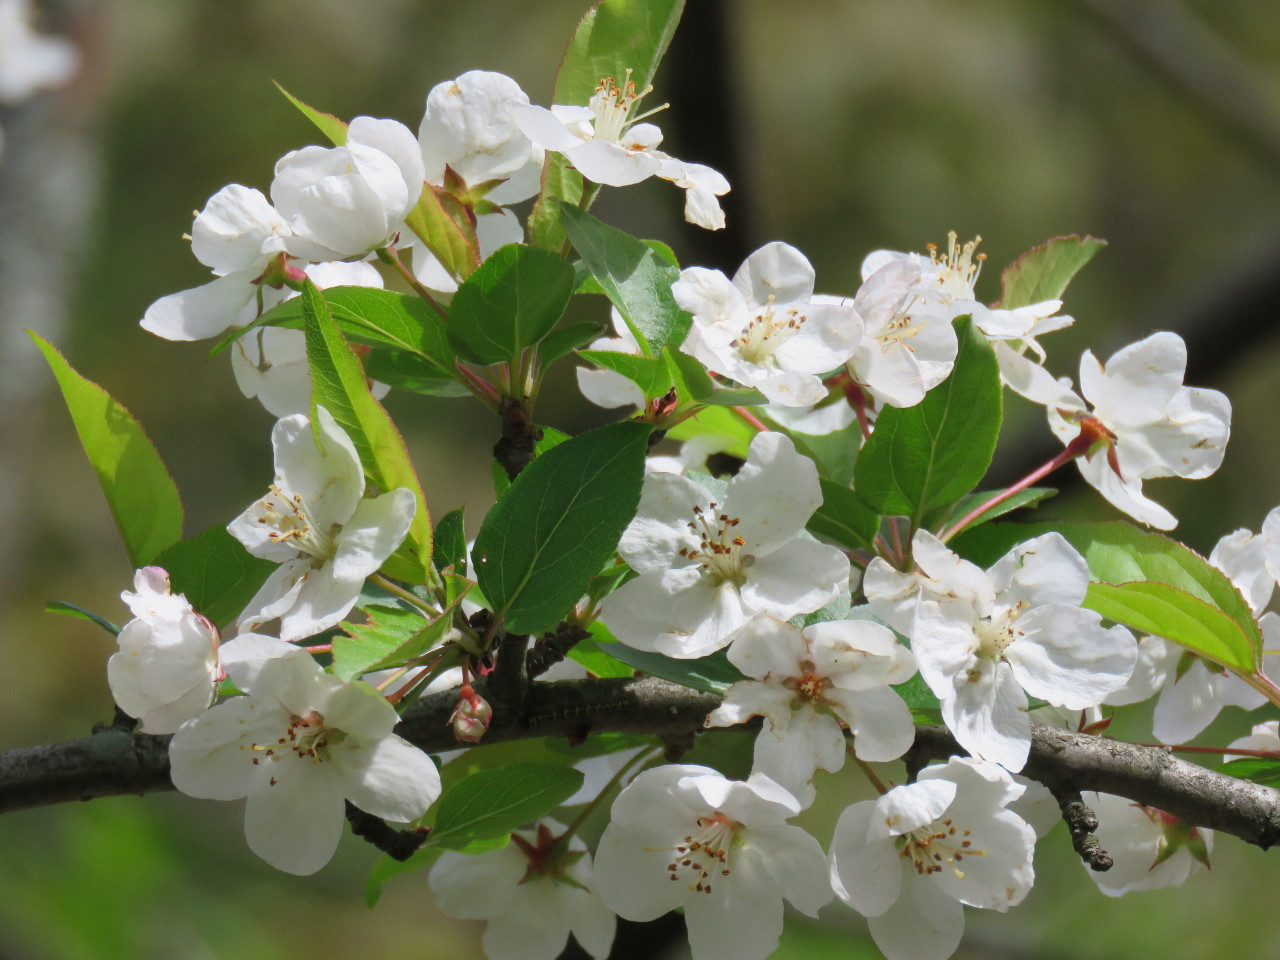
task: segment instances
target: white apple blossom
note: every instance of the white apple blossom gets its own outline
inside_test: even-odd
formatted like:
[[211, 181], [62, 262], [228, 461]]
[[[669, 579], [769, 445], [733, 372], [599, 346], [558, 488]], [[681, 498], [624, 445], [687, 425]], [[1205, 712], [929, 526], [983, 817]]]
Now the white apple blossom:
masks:
[[1098, 826], [1095, 832], [1101, 846], [1113, 859], [1113, 866], [1107, 871], [1087, 870], [1101, 892], [1113, 898], [1133, 891], [1158, 889], [1181, 885], [1194, 873], [1207, 866], [1213, 843], [1213, 830], [1195, 827], [1165, 813], [1110, 794], [1084, 793], [1083, 800], [1097, 815]]
[[393, 242], [421, 195], [426, 174], [418, 141], [407, 127], [394, 120], [357, 117], [349, 124], [346, 145], [330, 147], [310, 146], [288, 153], [277, 162], [270, 193], [277, 208], [291, 226], [294, 234], [286, 241], [291, 255], [313, 261], [358, 259]]
[[163, 569], [153, 566], [135, 572], [135, 593], [125, 592], [121, 595], [136, 616], [122, 627], [116, 639], [120, 649], [107, 660], [108, 680], [115, 703], [127, 714], [140, 720], [140, 732], [152, 734], [173, 733], [182, 722], [209, 709], [216, 696], [221, 674], [218, 651], [220, 637], [216, 626], [195, 611], [183, 594], [171, 595], [168, 575]]
[[488, 960], [554, 960], [564, 952], [570, 932], [585, 951], [598, 960], [608, 957], [615, 937], [616, 916], [596, 892], [591, 857], [585, 844], [575, 835], [562, 850], [554, 842], [566, 829], [554, 820], [543, 819], [534, 830], [515, 831], [512, 836], [514, 842], [500, 849], [476, 855], [444, 852], [432, 868], [428, 879], [438, 907], [447, 914], [464, 919], [487, 920], [482, 945]]
[[1003, 912], [1023, 901], [1032, 886], [1035, 831], [1007, 807], [1024, 791], [1001, 766], [965, 758], [952, 758], [947, 764], [927, 767], [914, 783], [893, 788], [878, 799], [854, 803], [840, 816], [831, 845], [831, 879], [837, 896], [867, 918], [871, 935], [888, 960], [946, 960], [958, 946], [964, 929], [963, 905]]
[[161, 297], [148, 307], [140, 326], [163, 339], [182, 341], [198, 340], [220, 335], [237, 322], [246, 322], [242, 316], [260, 290], [259, 281], [283, 253], [292, 234], [291, 227], [260, 191], [233, 183], [216, 192], [195, 219], [191, 234], [192, 252], [218, 278], [204, 285]]
[[404, 540], [416, 510], [415, 496], [406, 488], [397, 488], [372, 499], [364, 499], [365, 482], [361, 464], [353, 443], [325, 408], [317, 407], [318, 424], [323, 446], [318, 445], [310, 419], [300, 414], [279, 419], [272, 432], [276, 477], [267, 494], [248, 508], [227, 528], [252, 554], [281, 564], [254, 596], [238, 620], [241, 631], [251, 630], [279, 617], [281, 639], [294, 640], [310, 636], [338, 623], [352, 609], [366, 577], [375, 572]]
[[[643, 391], [632, 381], [610, 369], [581, 366], [575, 369], [580, 390], [585, 398], [592, 403], [607, 409], [629, 406], [644, 407], [645, 399]], [[614, 336], [600, 337], [590, 343], [586, 349], [593, 351], [619, 352], [638, 357], [641, 353], [638, 341], [616, 307], [610, 307], [610, 318]]]
[[228, 800], [246, 797], [245, 830], [249, 848], [273, 866], [299, 876], [314, 873], [328, 862], [338, 845], [344, 822], [344, 800], [377, 817], [403, 823], [420, 817], [441, 792], [439, 775], [430, 757], [392, 732], [398, 718], [393, 707], [366, 682], [345, 683], [324, 671], [305, 650], [271, 637], [243, 634], [223, 646], [223, 664], [232, 682], [247, 695], [233, 698], [184, 723], [175, 734], [169, 748], [173, 782], [179, 790], [193, 797]]
[[1090, 581], [1088, 567], [1078, 552], [1058, 533], [1045, 534], [1016, 547], [986, 572], [954, 555], [933, 535], [922, 529], [913, 537], [913, 555], [920, 573], [902, 574], [877, 557], [869, 566], [863, 581], [868, 600], [877, 614], [909, 637], [923, 678], [940, 700], [944, 722], [967, 751], [1017, 772], [1023, 768], [1030, 748], [1031, 726], [1027, 713], [1027, 695], [1073, 710], [1095, 706], [1129, 679], [1138, 653], [1132, 634], [1119, 625], [1104, 629], [1099, 615], [1081, 607]]
[[[1250, 735], [1232, 741], [1229, 746], [1232, 750], [1250, 750], [1271, 752], [1280, 755], [1280, 721], [1273, 720], [1252, 726]], [[1239, 759], [1239, 755], [1228, 753], [1224, 756], [1224, 762]]]
[[632, 116], [632, 111], [648, 90], [637, 92], [629, 70], [621, 88], [612, 77], [603, 78], [587, 106], [554, 105], [551, 109], [510, 101], [507, 108], [513, 121], [535, 144], [546, 150], [562, 153], [587, 181], [609, 186], [627, 186], [655, 176], [672, 182], [686, 190], [685, 219], [706, 229], [721, 229], [726, 224], [717, 197], [729, 192], [730, 184], [720, 173], [703, 165], [684, 162], [658, 150], [663, 135], [657, 125], [636, 122], [657, 111]]
[[765, 774], [792, 793], [807, 808], [817, 795], [812, 782], [816, 770], [838, 771], [844, 764], [846, 744], [842, 723], [848, 725], [857, 758], [883, 763], [902, 756], [914, 741], [915, 729], [910, 709], [890, 685], [902, 683], [915, 674], [915, 659], [888, 628], [867, 620], [824, 621], [804, 628], [758, 615], [730, 636], [728, 658], [750, 679], [732, 684], [721, 705], [707, 717], [707, 726], [734, 726], [760, 714], [767, 719], [755, 741], [753, 769]]
[[1050, 428], [1067, 445], [1092, 440], [1088, 452], [1076, 460], [1083, 477], [1117, 508], [1141, 522], [1165, 531], [1176, 526], [1177, 518], [1142, 493], [1142, 480], [1173, 475], [1196, 480], [1213, 474], [1221, 463], [1230, 431], [1231, 409], [1228, 399], [1218, 391], [1182, 386], [1187, 360], [1183, 338], [1172, 332], [1158, 332], [1115, 353], [1104, 366], [1087, 350], [1081, 359], [1080, 382], [1084, 400], [1070, 390], [1047, 411]]
[[66, 39], [37, 33], [32, 26], [34, 12], [30, 0], [0, 0], [0, 103], [15, 104], [28, 99], [39, 90], [61, 86], [71, 78], [79, 66], [79, 53], [76, 47]]
[[731, 281], [720, 271], [696, 267], [683, 270], [671, 289], [677, 303], [693, 315], [693, 324], [681, 350], [702, 362], [707, 368], [745, 386], [755, 387], [777, 405], [801, 407], [815, 404], [828, 393], [819, 376], [841, 367], [853, 354], [862, 336], [862, 323], [852, 306], [832, 298], [813, 298], [814, 268], [799, 250], [787, 244], [774, 241], [748, 256]]
[[759, 433], [751, 443], [746, 463], [729, 483], [724, 497], [716, 498], [698, 483], [671, 473], [650, 473], [645, 478], [637, 515], [623, 534], [617, 550], [638, 575], [605, 599], [602, 617], [618, 640], [638, 649], [654, 651], [681, 658], [700, 658], [726, 645], [730, 634], [757, 612], [784, 619], [821, 608], [848, 586], [849, 562], [837, 548], [799, 537], [806, 522], [822, 501], [816, 468], [782, 433]]
[[[1249, 711], [1264, 705], [1266, 696], [1220, 665], [1197, 656], [1182, 647], [1158, 637], [1141, 638], [1138, 661], [1129, 682], [1106, 698], [1106, 704], [1125, 705], [1142, 701], [1159, 694], [1153, 714], [1153, 735], [1164, 744], [1186, 743], [1207, 728], [1225, 706], [1236, 706]], [[1265, 611], [1276, 585], [1264, 563], [1264, 539], [1242, 528], [1218, 540], [1208, 560], [1230, 577], [1248, 603], [1262, 631], [1264, 655], [1280, 652], [1280, 615]]]
[[[309, 411], [312, 388], [310, 369], [306, 353], [305, 333], [301, 330], [266, 326], [256, 328], [239, 338], [230, 348], [232, 368], [237, 384], [245, 397], [258, 399], [266, 410], [278, 418]], [[303, 270], [321, 290], [337, 286], [358, 286], [382, 289], [383, 277], [371, 263], [334, 261], [307, 265]], [[276, 289], [264, 290], [263, 311], [298, 295], [297, 291], [287, 288]], [[391, 388], [375, 381], [370, 386], [375, 398], [381, 399]]]
[[708, 767], [667, 764], [641, 773], [613, 802], [610, 822], [599, 842], [595, 863], [596, 884], [603, 901], [621, 917], [637, 921], [653, 920], [669, 911], [683, 906], [693, 960], [733, 957], [739, 960], [762, 960], [776, 949], [783, 924], [783, 898], [811, 918], [833, 897], [821, 848], [803, 829], [784, 822], [801, 810], [793, 796], [759, 772], [744, 781], [730, 781]]

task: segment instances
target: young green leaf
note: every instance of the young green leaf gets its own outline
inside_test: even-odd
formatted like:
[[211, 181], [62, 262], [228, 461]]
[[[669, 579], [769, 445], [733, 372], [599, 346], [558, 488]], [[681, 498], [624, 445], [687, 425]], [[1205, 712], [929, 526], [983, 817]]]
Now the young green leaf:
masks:
[[680, 271], [643, 242], [575, 208], [565, 207], [562, 212], [562, 222], [572, 244], [613, 304], [619, 311], [635, 336], [644, 356], [657, 356], [666, 343], [678, 346], [685, 340], [692, 323], [692, 317], [677, 305], [670, 288], [679, 277]]
[[1257, 783], [1280, 787], [1280, 758], [1246, 757], [1241, 757], [1226, 763], [1222, 769], [1223, 773], [1242, 779], [1250, 780]]
[[[967, 530], [998, 518], [1017, 509], [1036, 506], [1040, 501], [1055, 496], [1058, 492], [1055, 488], [1039, 487], [1028, 487], [982, 512], [965, 526]], [[977, 491], [962, 498], [953, 505], [930, 514], [923, 523], [924, 528], [936, 531], [953, 519], [957, 522], [973, 510], [1001, 492], [997, 490]]]
[[684, 420], [668, 431], [668, 436], [672, 439], [685, 441], [699, 437], [717, 437], [723, 440], [723, 450], [741, 459], [747, 458], [750, 443], [758, 431], [727, 408], [712, 406], [704, 409]]
[[230, 624], [243, 610], [271, 573], [278, 569], [278, 563], [251, 555], [227, 530], [225, 526], [220, 525], [208, 529], [197, 536], [174, 544], [159, 555], [154, 563], [169, 572], [171, 592], [184, 594], [195, 610], [220, 627]]
[[851, 549], [874, 551], [874, 539], [880, 528], [880, 517], [868, 508], [862, 499], [852, 489], [822, 477], [820, 481], [823, 502], [807, 523], [806, 528], [809, 532]]
[[366, 475], [384, 492], [403, 486], [412, 491], [417, 502], [415, 516], [405, 541], [383, 567], [390, 576], [412, 583], [426, 583], [427, 562], [431, 552], [431, 521], [417, 476], [402, 438], [388, 414], [369, 392], [363, 369], [343, 338], [319, 290], [308, 278], [300, 298], [303, 303], [307, 349], [313, 384], [312, 407], [324, 406], [348, 434], [360, 456]]
[[452, 370], [448, 375], [439, 366], [411, 353], [378, 349], [369, 352], [364, 361], [365, 372], [369, 378], [386, 384], [394, 388], [429, 396], [457, 398], [471, 395], [467, 387]]
[[1002, 296], [997, 307], [1004, 309], [1013, 309], [1046, 300], [1059, 299], [1074, 276], [1096, 253], [1106, 245], [1106, 241], [1088, 236], [1082, 238], [1073, 235], [1053, 238], [1021, 255], [1001, 273]]
[[541, 817], [571, 797], [582, 785], [584, 774], [570, 767], [538, 763], [517, 762], [497, 769], [483, 770], [468, 777], [441, 797], [431, 838], [432, 845], [456, 849], [478, 840], [500, 837]]
[[561, 318], [572, 295], [574, 282], [574, 269], [554, 253], [524, 244], [510, 244], [494, 252], [459, 288], [452, 302], [448, 330], [450, 343], [459, 356], [472, 363], [486, 365], [503, 362], [518, 363], [522, 351], [543, 339]]
[[363, 624], [343, 624], [347, 636], [335, 636], [333, 643], [333, 673], [346, 682], [367, 672], [398, 666], [430, 650], [441, 642], [452, 624], [454, 611], [470, 583], [463, 578], [450, 576], [445, 579], [454, 581], [456, 586], [450, 592], [454, 599], [435, 619], [427, 620], [420, 611], [388, 606], [369, 606], [363, 609], [368, 621]]
[[102, 388], [75, 371], [57, 349], [34, 332], [28, 331], [55, 375], [82, 444], [102, 488], [124, 542], [132, 567], [149, 566], [161, 552], [182, 538], [183, 509], [177, 487], [151, 441], [131, 414]]
[[428, 183], [424, 188], [416, 205], [406, 218], [406, 224], [436, 258], [450, 275], [460, 282], [469, 276], [481, 263], [478, 242], [470, 212], [459, 205], [455, 198]]
[[611, 370], [632, 381], [642, 392], [647, 400], [664, 395], [671, 389], [672, 380], [668, 366], [663, 358], [655, 357], [642, 357], [616, 351], [592, 350], [580, 352], [579, 356], [600, 367]]
[[647, 674], [704, 692], [722, 695], [735, 683], [747, 678], [728, 659], [726, 650], [720, 650], [705, 657], [689, 660], [672, 658], [656, 652], [640, 651], [618, 642], [598, 644], [599, 649], [611, 657]]
[[538, 457], [518, 476], [484, 520], [473, 551], [476, 579], [495, 613], [506, 621], [506, 629], [514, 633], [538, 633], [552, 628], [583, 595], [590, 580], [613, 554], [622, 532], [636, 513], [651, 425], [632, 421], [611, 424], [577, 436]]
[[348, 134], [348, 124], [333, 115], [321, 112], [303, 102], [291, 94], [275, 80], [271, 81], [281, 93], [329, 139], [336, 146], [346, 145]]
[[467, 554], [464, 512], [463, 508], [458, 508], [445, 514], [438, 522], [434, 531], [433, 562], [440, 572], [452, 566], [458, 574], [467, 575]]
[[584, 190], [584, 179], [561, 153], [548, 153], [544, 162], [539, 196], [533, 206], [527, 222], [529, 236], [540, 248], [555, 252], [562, 251], [566, 242], [566, 236], [561, 221], [561, 209], [576, 206], [581, 202]]
[[1002, 390], [993, 349], [967, 316], [955, 321], [960, 348], [950, 377], [928, 392], [921, 404], [905, 409], [887, 407], [881, 412], [876, 428], [857, 458], [853, 487], [872, 509], [883, 515], [905, 515], [918, 522], [929, 511], [955, 502], [973, 489], [986, 472], [993, 455], [1002, 417]]
[[604, 335], [606, 329], [603, 324], [591, 321], [577, 321], [555, 330], [546, 336], [539, 345], [539, 357], [544, 369], [552, 363]]

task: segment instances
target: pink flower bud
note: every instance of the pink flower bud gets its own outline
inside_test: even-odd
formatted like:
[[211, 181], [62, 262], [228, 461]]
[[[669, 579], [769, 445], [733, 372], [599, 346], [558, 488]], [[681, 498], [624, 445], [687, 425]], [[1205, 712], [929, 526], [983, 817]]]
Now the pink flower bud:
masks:
[[492, 720], [492, 708], [483, 698], [477, 695], [469, 683], [465, 683], [459, 691], [459, 701], [450, 718], [455, 736], [460, 743], [478, 743], [482, 739]]

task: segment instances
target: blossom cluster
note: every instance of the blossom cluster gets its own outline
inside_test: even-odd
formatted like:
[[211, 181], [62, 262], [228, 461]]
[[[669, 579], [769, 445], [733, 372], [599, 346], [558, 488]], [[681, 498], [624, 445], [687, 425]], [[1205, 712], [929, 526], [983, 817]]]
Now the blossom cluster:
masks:
[[[279, 159], [268, 192], [233, 183], [211, 196], [190, 230], [192, 252], [214, 279], [153, 302], [141, 326], [171, 341], [230, 336], [234, 378], [273, 415], [274, 476], [266, 493], [226, 525], [239, 550], [274, 565], [221, 631], [153, 565], [139, 568], [107, 676], [117, 705], [150, 733], [170, 733], [173, 784], [195, 798], [245, 800], [245, 836], [252, 851], [286, 872], [312, 874], [332, 858], [349, 808], [419, 830], [430, 887], [442, 911], [487, 922], [484, 949], [495, 960], [557, 957], [571, 934], [595, 958], [609, 955], [618, 916], [641, 922], [683, 908], [694, 958], [768, 956], [783, 933], [784, 901], [811, 918], [836, 898], [866, 917], [872, 937], [890, 960], [944, 960], [961, 942], [965, 907], [1008, 911], [1029, 894], [1045, 789], [1022, 776], [1033, 743], [1033, 709], [1087, 715], [1156, 697], [1154, 736], [1173, 745], [1199, 734], [1226, 704], [1253, 710], [1272, 698], [1261, 655], [1280, 646], [1280, 619], [1266, 611], [1280, 570], [1280, 507], [1257, 534], [1237, 530], [1197, 565], [1199, 590], [1260, 638], [1250, 664], [1160, 630], [1135, 637], [1118, 607], [1100, 606], [1096, 587], [1155, 579], [1150, 573], [1107, 581], [1094, 557], [1064, 530], [1017, 538], [981, 565], [965, 538], [1047, 473], [1072, 461], [1106, 500], [1141, 524], [1167, 531], [1177, 518], [1142, 492], [1146, 478], [1208, 476], [1222, 463], [1231, 407], [1220, 392], [1184, 386], [1186, 347], [1176, 334], [1160, 331], [1100, 362], [1086, 350], [1078, 382], [1052, 375], [1040, 337], [1073, 323], [1060, 300], [981, 302], [976, 291], [985, 258], [976, 239], [919, 252], [872, 251], [850, 295], [819, 294], [809, 258], [783, 241], [762, 246], [734, 273], [660, 263], [642, 305], [671, 301], [679, 333], [654, 347], [658, 329], [585, 253], [571, 287], [612, 290], [614, 337], [578, 339], [589, 359], [576, 372], [584, 397], [686, 443], [676, 456], [654, 456], [586, 505], [539, 602], [551, 604], [611, 501], [636, 493], [606, 552], [547, 624], [511, 598], [539, 572], [537, 555], [508, 581], [486, 573], [502, 562], [484, 525], [474, 561], [438, 520], [436, 550], [413, 537], [422, 502], [408, 475], [384, 469], [399, 433], [370, 426], [389, 387], [362, 375], [336, 406], [316, 364], [314, 292], [411, 290], [443, 324], [432, 333], [456, 347], [441, 371], [504, 418], [503, 438], [529, 414], [543, 376], [536, 337], [499, 362], [469, 361], [462, 308], [499, 250], [535, 248], [515, 207], [545, 190], [550, 169], [570, 169], [594, 186], [624, 187], [654, 176], [683, 188], [687, 221], [718, 230], [728, 183], [716, 170], [666, 155], [630, 71], [602, 79], [586, 103], [537, 106], [505, 75], [474, 70], [431, 90], [417, 134], [396, 120], [361, 117], [328, 129], [332, 146], [306, 146]], [[575, 760], [592, 787], [554, 806], [587, 805], [566, 827], [548, 809], [493, 836], [452, 836], [439, 762], [395, 732], [402, 711], [426, 693], [457, 700], [450, 722], [460, 744], [482, 743], [492, 724], [519, 725], [485, 699], [504, 657], [525, 656], [525, 634], [537, 634], [532, 655], [571, 635], [580, 674], [638, 669], [697, 687], [721, 694], [703, 735], [758, 722], [750, 773], [739, 780], [712, 766], [658, 762], [651, 739]], [[1182, 882], [1208, 858], [1213, 834], [1165, 813], [1107, 795], [1089, 798], [1117, 867], [1094, 878], [1109, 895]], [[994, 448], [1003, 388], [1042, 408], [1064, 451], [1022, 483], [986, 495], [973, 492], [990, 455], [965, 488], [963, 470], [912, 449], [910, 434], [985, 429]], [[827, 850], [795, 820], [851, 757], [879, 796], [846, 805]], [[952, 758], [885, 782], [871, 767], [905, 758], [921, 721], [944, 723], [959, 746]], [[530, 435], [534, 466], [498, 488], [500, 510], [516, 511], [536, 469], [575, 447]], [[1280, 753], [1273, 725], [1228, 750]], [[571, 513], [531, 518], [541, 548]], [[597, 839], [581, 828], [592, 808], [609, 803], [610, 820]], [[707, 456], [718, 451], [734, 463], [729, 480], [712, 477]], [[566, 470], [540, 490], [544, 503], [576, 481]], [[832, 447], [859, 461], [850, 472], [821, 452]], [[957, 432], [966, 457], [979, 462], [981, 443]], [[339, 352], [357, 366], [379, 342]], [[306, 333], [286, 304], [301, 292]]]

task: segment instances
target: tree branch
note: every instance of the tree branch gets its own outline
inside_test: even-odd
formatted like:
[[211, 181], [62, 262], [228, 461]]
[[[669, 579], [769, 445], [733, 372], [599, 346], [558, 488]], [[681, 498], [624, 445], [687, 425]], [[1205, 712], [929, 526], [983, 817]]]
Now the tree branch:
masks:
[[[1035, 725], [1026, 774], [1060, 796], [1082, 791], [1108, 792], [1167, 812], [1195, 825], [1228, 833], [1265, 849], [1280, 842], [1280, 791], [1182, 761], [1165, 750]], [[720, 703], [718, 697], [654, 678], [580, 680], [531, 683], [520, 714], [496, 717], [483, 742], [492, 743], [546, 736], [580, 739], [589, 732], [637, 733], [678, 740], [702, 729], [706, 715]], [[86, 738], [0, 753], [0, 812], [93, 798], [171, 790], [167, 749], [169, 738], [108, 729]], [[410, 707], [396, 732], [430, 754], [457, 747], [448, 722], [457, 700], [456, 692], [448, 691], [421, 699]], [[919, 726], [912, 757], [942, 759], [964, 752], [943, 727]]]

